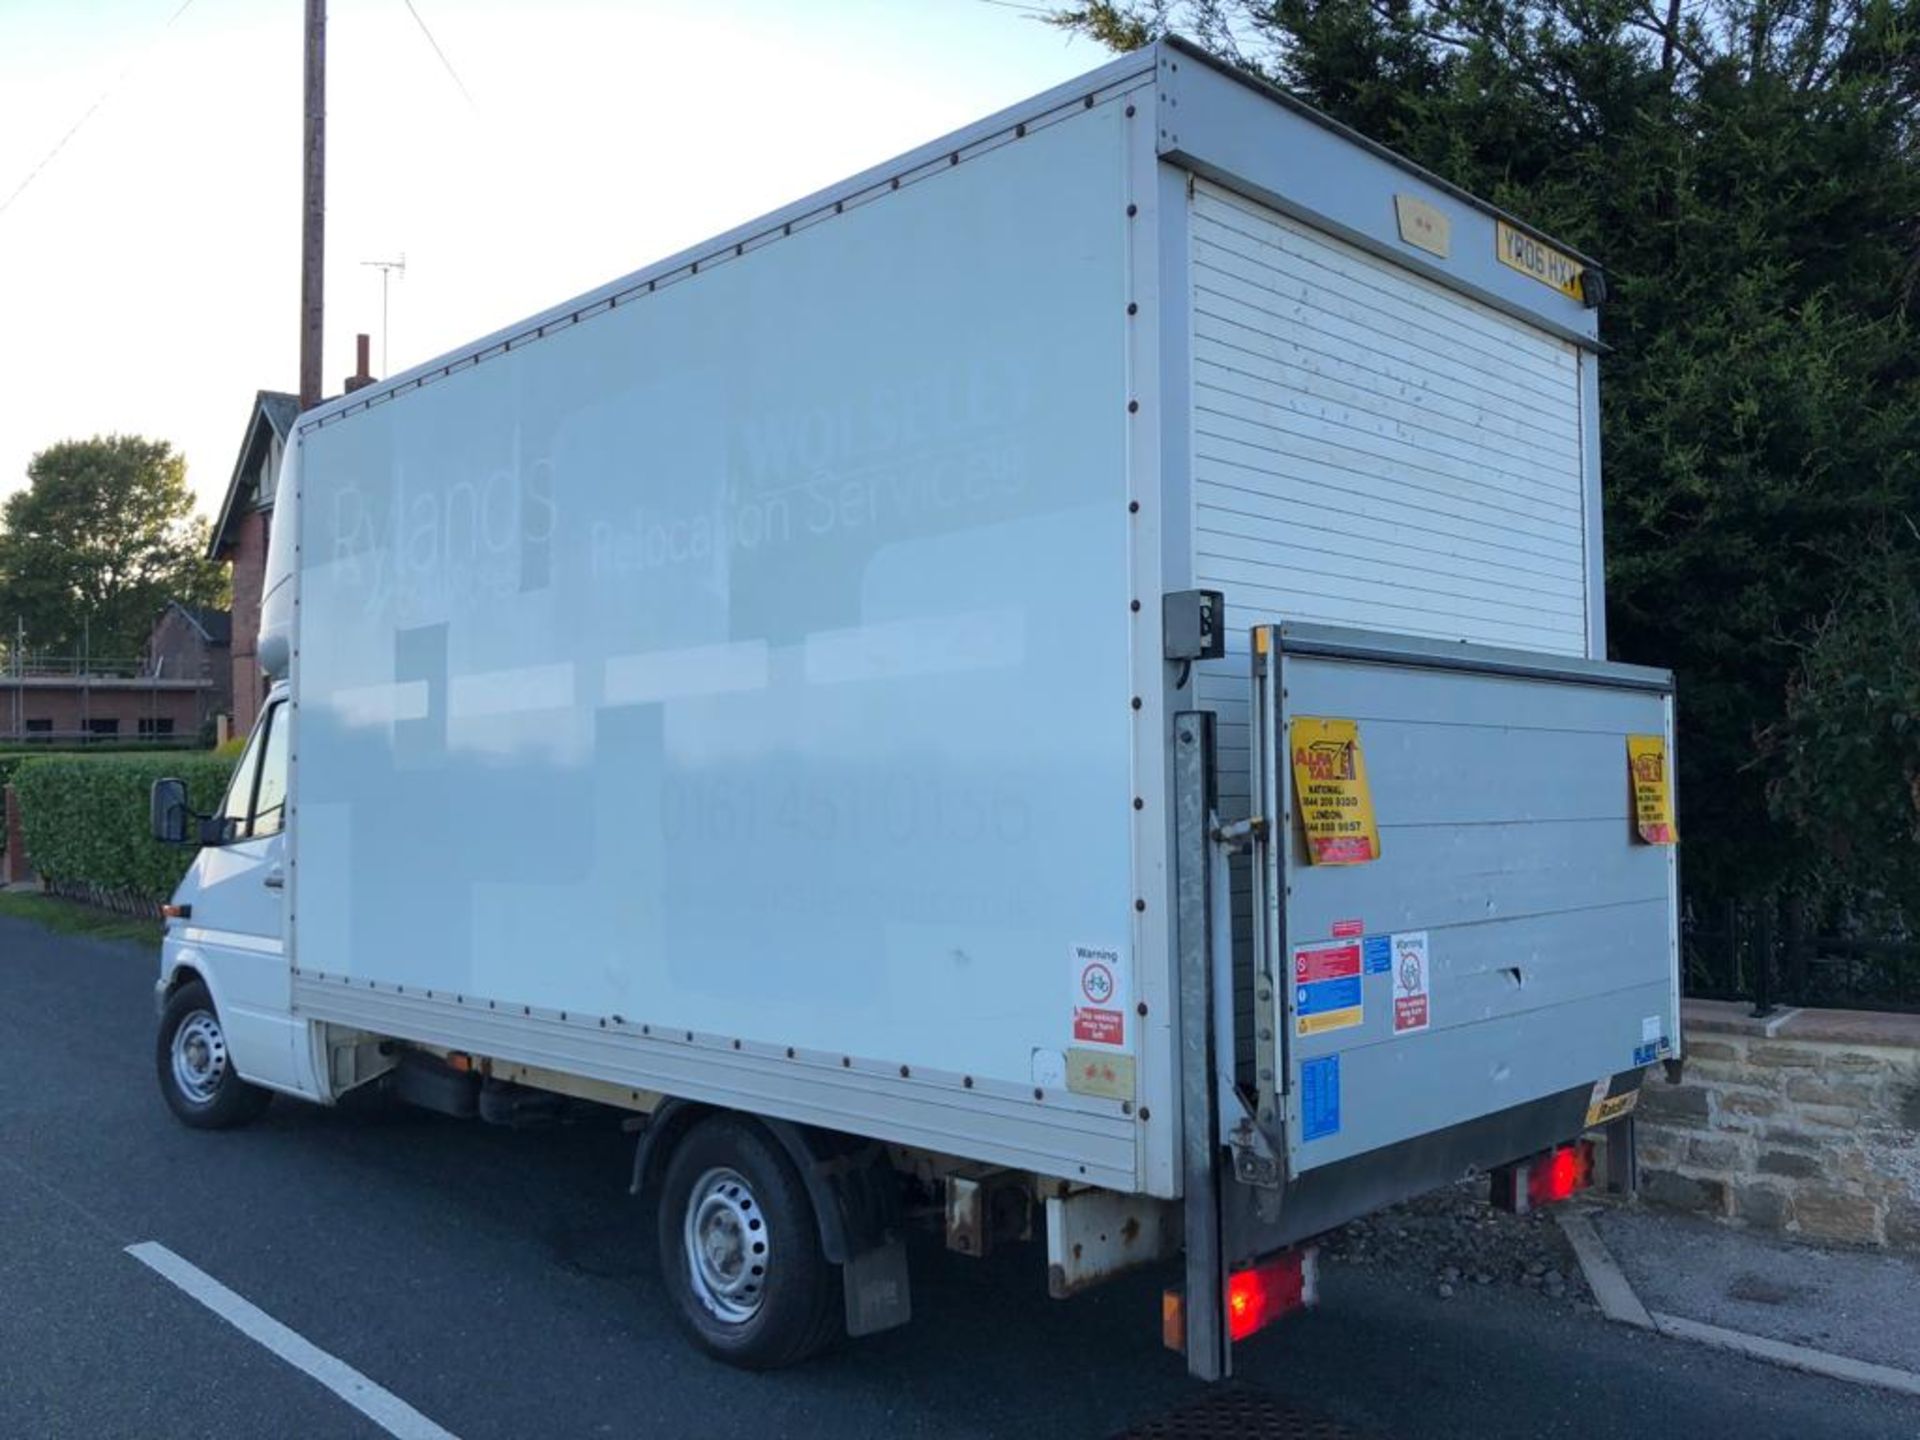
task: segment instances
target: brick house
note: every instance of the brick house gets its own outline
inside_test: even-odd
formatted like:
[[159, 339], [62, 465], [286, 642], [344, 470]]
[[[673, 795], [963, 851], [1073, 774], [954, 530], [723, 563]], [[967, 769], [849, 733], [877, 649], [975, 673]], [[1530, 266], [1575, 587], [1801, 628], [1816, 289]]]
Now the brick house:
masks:
[[299, 410], [296, 395], [264, 390], [257, 393], [222, 508], [213, 530], [209, 554], [212, 559], [227, 561], [232, 567], [232, 603], [229, 660], [232, 723], [235, 734], [246, 734], [254, 723], [266, 690], [256, 655], [267, 544], [280, 461]]
[[186, 605], [174, 600], [156, 621], [148, 642], [148, 673], [163, 678], [207, 678], [212, 684], [204, 697], [205, 720], [216, 714], [232, 714], [231, 616], [229, 611]]
[[0, 674], [0, 742], [31, 741], [60, 746], [121, 740], [196, 740], [212, 711], [207, 701], [212, 681], [202, 676], [175, 678], [136, 674], [76, 673], [71, 669], [55, 672], [30, 669]]
[[153, 627], [144, 656], [123, 658], [12, 654], [0, 674], [0, 743], [27, 741], [65, 746], [128, 740], [196, 742], [212, 727], [214, 716], [231, 710], [228, 613], [170, 602]]

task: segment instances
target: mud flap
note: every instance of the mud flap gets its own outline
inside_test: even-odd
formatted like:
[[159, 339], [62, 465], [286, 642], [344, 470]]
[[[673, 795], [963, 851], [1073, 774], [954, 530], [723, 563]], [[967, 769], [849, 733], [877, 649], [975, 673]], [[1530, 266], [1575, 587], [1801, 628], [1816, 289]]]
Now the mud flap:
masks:
[[906, 1247], [900, 1239], [895, 1238], [847, 1259], [841, 1265], [845, 1302], [846, 1329], [849, 1336], [858, 1337], [906, 1325], [911, 1318], [910, 1290]]

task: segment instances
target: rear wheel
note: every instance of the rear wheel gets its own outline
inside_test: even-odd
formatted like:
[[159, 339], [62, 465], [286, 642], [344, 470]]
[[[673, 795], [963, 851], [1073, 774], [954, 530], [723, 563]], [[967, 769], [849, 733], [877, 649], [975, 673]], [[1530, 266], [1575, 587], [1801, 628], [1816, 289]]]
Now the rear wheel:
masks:
[[271, 1092], [245, 1082], [233, 1068], [222, 1025], [205, 985], [196, 979], [180, 987], [168, 998], [159, 1027], [156, 1060], [160, 1088], [170, 1108], [181, 1121], [194, 1128], [217, 1129], [236, 1127], [257, 1118], [271, 1100]]
[[722, 1115], [701, 1121], [680, 1140], [668, 1162], [661, 1185], [657, 1230], [662, 1272], [679, 1322], [701, 1349], [729, 1363], [751, 1369], [774, 1369], [800, 1362], [829, 1345], [842, 1331], [840, 1277], [821, 1251], [816, 1218], [804, 1184], [788, 1155], [764, 1129], [743, 1117]]

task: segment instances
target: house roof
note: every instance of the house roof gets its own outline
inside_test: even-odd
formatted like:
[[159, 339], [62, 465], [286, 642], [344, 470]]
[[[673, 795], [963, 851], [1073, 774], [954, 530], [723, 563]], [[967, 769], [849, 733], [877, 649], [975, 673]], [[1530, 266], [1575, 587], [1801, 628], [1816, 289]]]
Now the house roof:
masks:
[[246, 501], [253, 495], [255, 476], [263, 447], [273, 438], [286, 442], [299, 412], [298, 397], [291, 393], [262, 390], [257, 392], [234, 468], [209, 545], [209, 558], [218, 559], [231, 542], [231, 527], [246, 508]]
[[227, 646], [231, 644], [231, 615], [229, 611], [200, 606], [190, 606], [175, 600], [168, 602], [168, 609], [179, 612], [210, 646]]

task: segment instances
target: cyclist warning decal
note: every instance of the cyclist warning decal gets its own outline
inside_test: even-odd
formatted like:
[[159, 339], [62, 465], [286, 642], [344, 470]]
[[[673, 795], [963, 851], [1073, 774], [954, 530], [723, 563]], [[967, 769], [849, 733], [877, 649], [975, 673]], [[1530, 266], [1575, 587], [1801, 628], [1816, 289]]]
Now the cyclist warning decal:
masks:
[[1427, 1030], [1430, 1022], [1430, 963], [1427, 932], [1395, 933], [1391, 938], [1393, 1030], [1396, 1035]]
[[1124, 967], [1119, 947], [1076, 944], [1069, 946], [1073, 986], [1072, 1037], [1077, 1044], [1120, 1047], [1125, 1045], [1125, 1013], [1129, 1002]]
[[1627, 735], [1626, 742], [1633, 793], [1637, 834], [1647, 844], [1670, 845], [1678, 840], [1674, 821], [1671, 780], [1665, 738], [1658, 735]]
[[1362, 864], [1379, 858], [1380, 846], [1356, 721], [1302, 716], [1292, 719], [1289, 730], [1295, 798], [1305, 833], [1310, 859], [1313, 864]]
[[1296, 1035], [1307, 1036], [1362, 1025], [1364, 1018], [1360, 943], [1318, 943], [1293, 948], [1293, 970]]

